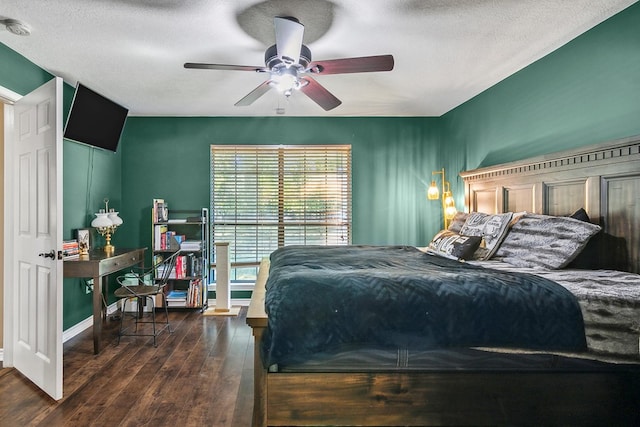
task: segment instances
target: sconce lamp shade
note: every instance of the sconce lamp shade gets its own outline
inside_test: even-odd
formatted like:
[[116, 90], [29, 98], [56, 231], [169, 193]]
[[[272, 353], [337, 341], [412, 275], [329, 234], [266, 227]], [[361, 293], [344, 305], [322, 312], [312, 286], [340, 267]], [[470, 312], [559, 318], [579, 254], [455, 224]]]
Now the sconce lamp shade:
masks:
[[435, 181], [436, 180], [432, 180], [430, 187], [428, 188], [427, 197], [428, 200], [435, 200], [439, 199], [440, 196], [438, 187]]
[[454, 200], [451, 191], [445, 191], [443, 195], [444, 202], [445, 206], [453, 206], [454, 204]]
[[451, 191], [445, 191], [443, 195], [444, 214], [446, 219], [452, 219], [457, 212], [455, 205], [455, 201], [452, 195]]
[[[446, 180], [444, 167], [439, 171], [433, 171], [431, 175], [442, 175], [442, 211], [444, 223], [444, 228], [446, 229], [457, 212], [455, 205], [455, 200], [450, 189], [450, 183]], [[440, 192], [435, 180], [432, 180], [431, 184], [427, 192], [427, 200], [440, 200]]]

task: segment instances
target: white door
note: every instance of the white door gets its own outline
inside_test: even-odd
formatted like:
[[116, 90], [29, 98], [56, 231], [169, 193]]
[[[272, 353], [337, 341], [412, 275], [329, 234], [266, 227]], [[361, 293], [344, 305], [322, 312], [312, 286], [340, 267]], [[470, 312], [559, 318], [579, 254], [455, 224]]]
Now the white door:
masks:
[[7, 209], [11, 209], [13, 227], [12, 236], [13, 253], [11, 262], [13, 311], [12, 355], [13, 366], [57, 401], [62, 398], [62, 305], [63, 263], [57, 254], [62, 244], [62, 79], [55, 78], [14, 103], [14, 123], [11, 141], [12, 176], [8, 177], [11, 193]]

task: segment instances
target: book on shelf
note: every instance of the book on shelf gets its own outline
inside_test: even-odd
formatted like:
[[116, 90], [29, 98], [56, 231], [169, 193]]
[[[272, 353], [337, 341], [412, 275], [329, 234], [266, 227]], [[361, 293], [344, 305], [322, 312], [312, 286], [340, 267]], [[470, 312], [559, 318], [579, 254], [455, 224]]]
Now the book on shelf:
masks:
[[167, 296], [167, 299], [177, 300], [179, 299], [186, 300], [188, 291], [186, 290], [177, 290], [175, 289], [168, 292], [166, 298]]
[[203, 223], [205, 219], [203, 217], [197, 216], [186, 217], [186, 222], [193, 223]]
[[183, 251], [200, 251], [202, 248], [202, 242], [199, 240], [185, 240], [180, 243], [180, 250]]
[[77, 239], [71, 239], [69, 240], [64, 240], [63, 242], [62, 249], [63, 259], [67, 259], [79, 257], [79, 244]]
[[152, 261], [152, 265], [155, 267], [157, 266], [159, 267], [162, 263], [164, 259], [164, 255], [160, 254], [154, 254], [153, 257]]
[[165, 235], [168, 230], [168, 226], [163, 224], [157, 224], [155, 225], [154, 226], [154, 250], [163, 250], [162, 243], [164, 238], [164, 240], [166, 245], [166, 237]]
[[197, 269], [195, 264], [198, 262], [198, 258], [194, 253], [190, 253], [185, 256], [186, 262], [186, 275], [189, 277], [195, 276], [199, 276], [200, 274], [199, 270]]
[[164, 222], [168, 221], [168, 204], [162, 199], [153, 199], [153, 209], [152, 207], [153, 222]]
[[187, 303], [187, 297], [188, 293], [187, 290], [172, 290], [167, 293], [166, 297], [167, 307], [185, 307]]
[[[159, 265], [156, 269], [156, 277], [165, 277], [165, 273], [167, 268], [169, 268], [168, 266], [164, 265]], [[176, 271], [176, 267], [172, 268], [167, 277], [169, 279], [177, 279], [182, 278], [177, 276]]]
[[186, 307], [186, 299], [180, 299], [176, 300], [167, 300], [167, 307], [171, 308]]
[[167, 224], [155, 224], [154, 227], [154, 250], [160, 251], [165, 250], [179, 250], [181, 242], [185, 241], [185, 236], [177, 233], [178, 232], [169, 229]]
[[188, 268], [187, 267], [187, 257], [185, 256], [178, 256], [176, 259], [176, 264], [175, 268], [176, 272], [176, 278], [178, 279], [182, 279], [186, 277], [187, 277], [187, 272]]
[[176, 232], [171, 230], [167, 230], [161, 237], [161, 249], [164, 250], [170, 249], [172, 247], [172, 243], [174, 238], [176, 234]]
[[195, 279], [190, 281], [187, 297], [186, 304], [187, 307], [200, 307], [202, 304], [202, 279]]

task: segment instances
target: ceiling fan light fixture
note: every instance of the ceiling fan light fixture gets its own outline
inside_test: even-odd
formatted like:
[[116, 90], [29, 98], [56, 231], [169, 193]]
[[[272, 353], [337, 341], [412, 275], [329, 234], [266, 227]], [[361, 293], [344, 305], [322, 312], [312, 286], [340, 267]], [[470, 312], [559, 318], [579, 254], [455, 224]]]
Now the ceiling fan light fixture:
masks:
[[233, 105], [243, 107], [250, 105], [270, 90], [275, 89], [288, 99], [295, 89], [300, 91], [326, 111], [331, 110], [341, 105], [341, 101], [311, 76], [311, 74], [339, 74], [384, 71], [392, 71], [394, 64], [393, 55], [382, 55], [346, 58], [312, 62], [312, 57], [310, 49], [302, 43], [304, 31], [304, 27], [296, 18], [277, 16], [274, 19], [276, 44], [267, 48], [264, 55], [265, 67], [246, 66], [223, 64], [185, 63], [184, 68], [199, 69], [250, 71], [270, 74], [271, 76]]
[[271, 84], [275, 88], [280, 92], [290, 95], [292, 90], [298, 89], [300, 85], [298, 80], [297, 71], [294, 67], [283, 67], [276, 73], [272, 74]]

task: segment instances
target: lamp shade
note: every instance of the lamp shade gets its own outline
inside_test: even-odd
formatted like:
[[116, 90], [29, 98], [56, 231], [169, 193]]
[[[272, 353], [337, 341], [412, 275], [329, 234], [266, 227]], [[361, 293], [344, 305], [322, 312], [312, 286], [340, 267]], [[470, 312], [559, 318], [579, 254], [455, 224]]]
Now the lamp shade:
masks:
[[446, 207], [450, 207], [455, 205], [453, 197], [451, 191], [445, 191], [443, 195], [443, 198], [444, 204]]
[[118, 215], [119, 212], [113, 211], [114, 210], [110, 211], [108, 215], [108, 219], [111, 221], [112, 225], [116, 226], [116, 227], [121, 225], [123, 222], [123, 221]]
[[440, 194], [439, 195], [439, 190], [435, 181], [432, 181], [430, 187], [428, 188], [427, 195], [427, 199], [430, 200], [436, 200], [439, 198]]
[[113, 225], [112, 221], [110, 220], [108, 216], [109, 214], [105, 212], [99, 212], [94, 214], [97, 216], [95, 217], [91, 223], [91, 226], [95, 228], [100, 228], [109, 227]]
[[453, 206], [447, 206], [445, 209], [445, 218], [448, 219], [454, 219], [452, 218], [456, 215], [457, 211], [456, 207], [452, 205]]

